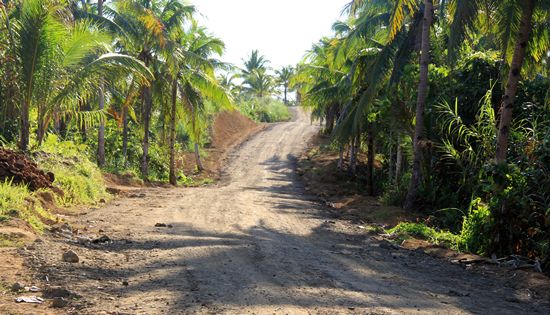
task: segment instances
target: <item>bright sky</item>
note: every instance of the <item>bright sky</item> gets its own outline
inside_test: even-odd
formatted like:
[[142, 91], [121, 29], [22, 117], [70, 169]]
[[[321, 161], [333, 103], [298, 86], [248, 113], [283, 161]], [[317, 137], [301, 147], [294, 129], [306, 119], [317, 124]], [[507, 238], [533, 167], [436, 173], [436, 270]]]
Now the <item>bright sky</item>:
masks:
[[342, 9], [351, 0], [191, 0], [203, 17], [198, 18], [215, 36], [222, 38], [226, 45], [226, 51], [222, 60], [242, 67], [242, 59], [248, 56], [253, 49], [257, 49], [271, 61], [271, 67], [277, 68], [298, 63], [309, 48], [323, 36], [332, 35], [331, 27], [334, 22], [339, 19]]

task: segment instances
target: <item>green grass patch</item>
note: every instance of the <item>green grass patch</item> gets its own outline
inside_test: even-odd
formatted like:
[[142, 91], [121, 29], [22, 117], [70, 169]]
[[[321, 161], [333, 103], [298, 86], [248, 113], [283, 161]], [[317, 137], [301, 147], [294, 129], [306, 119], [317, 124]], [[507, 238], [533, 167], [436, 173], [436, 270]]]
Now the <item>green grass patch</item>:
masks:
[[25, 244], [21, 240], [11, 237], [5, 234], [0, 234], [0, 248], [3, 247], [21, 247]]
[[244, 114], [252, 119], [256, 121], [263, 122], [273, 122], [288, 121], [292, 116], [288, 107], [284, 103], [278, 100], [268, 97], [263, 98], [253, 98], [241, 101], [238, 105], [238, 109]]
[[447, 231], [439, 231], [433, 228], [426, 226], [425, 224], [419, 223], [402, 222], [393, 228], [388, 230], [388, 233], [397, 235], [399, 242], [412, 237], [418, 238], [429, 241], [431, 243], [438, 245], [440, 245], [454, 249], [457, 249], [457, 245], [459, 242], [460, 236], [459, 236]]
[[7, 218], [13, 216], [17, 213], [23, 211], [26, 207], [26, 198], [30, 197], [30, 193], [26, 186], [16, 185], [12, 185], [11, 181], [6, 180], [6, 181], [0, 183], [0, 214], [3, 218]]
[[106, 191], [104, 180], [100, 169], [85, 156], [86, 148], [84, 145], [77, 145], [70, 141], [59, 141], [55, 135], [51, 134], [46, 139], [40, 150], [47, 154], [38, 155], [38, 162], [41, 168], [55, 174], [55, 184], [59, 185], [64, 192], [64, 196], [58, 198], [57, 202], [65, 206], [87, 204], [95, 204], [101, 199], [107, 199], [109, 195]]

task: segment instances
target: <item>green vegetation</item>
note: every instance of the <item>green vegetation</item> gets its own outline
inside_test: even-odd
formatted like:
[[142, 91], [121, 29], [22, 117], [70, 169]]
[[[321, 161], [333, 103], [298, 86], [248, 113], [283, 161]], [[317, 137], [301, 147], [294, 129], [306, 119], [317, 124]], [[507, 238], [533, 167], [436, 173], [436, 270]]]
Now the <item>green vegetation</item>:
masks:
[[101, 199], [107, 199], [108, 195], [105, 190], [105, 186], [102, 174], [97, 165], [91, 162], [85, 155], [87, 150], [85, 145], [77, 145], [70, 141], [59, 141], [55, 134], [50, 134], [46, 138], [37, 157], [39, 165], [45, 170], [55, 174], [55, 183], [64, 191], [64, 196], [59, 198], [60, 203], [66, 205], [91, 204], [97, 203]]
[[[42, 169], [55, 175], [55, 184], [63, 193], [51, 193], [58, 205], [68, 206], [93, 204], [108, 198], [101, 171], [140, 177], [144, 181], [168, 181], [172, 184], [203, 185], [212, 181], [206, 178], [197, 183], [178, 168], [181, 153], [194, 152], [197, 172], [203, 170], [201, 156], [210, 140], [209, 132], [213, 118], [219, 111], [237, 108], [255, 120], [270, 122], [290, 119], [287, 106], [275, 98], [281, 85], [284, 95], [283, 101], [288, 104], [289, 80], [294, 71], [289, 66], [277, 72], [267, 66], [269, 61], [255, 51], [241, 70], [220, 60], [225, 47], [223, 42], [198, 23], [194, 6], [181, 0], [145, 1], [122, 0], [110, 1], [25, 0], [0, 2], [0, 101], [0, 144], [12, 149], [16, 147], [30, 156]], [[52, 216], [42, 208], [36, 194], [24, 187], [3, 182], [0, 193], [0, 221], [18, 215], [40, 231]], [[240, 84], [226, 82], [223, 78], [237, 76]]]
[[[13, 185], [10, 181], [0, 182], [0, 221], [7, 220], [12, 217], [17, 217], [28, 222], [34, 229], [40, 232], [44, 230], [45, 227], [44, 220], [54, 220], [55, 218], [52, 214], [45, 210], [43, 208], [35, 193], [30, 192], [25, 186]], [[12, 240], [4, 238], [4, 242], [8, 243]]]
[[[550, 272], [550, 190], [550, 145], [550, 32], [544, 27], [550, 20], [549, 1], [484, 1], [441, 1], [429, 0], [385, 1], [353, 0], [346, 8], [347, 18], [334, 24], [334, 35], [317, 42], [298, 66], [290, 85], [300, 95], [301, 105], [310, 109], [315, 117], [325, 122], [324, 134], [329, 135], [341, 158], [337, 166], [353, 180], [364, 184], [367, 194], [380, 196], [382, 202], [423, 213], [437, 230], [407, 224], [395, 228], [402, 231], [436, 241], [440, 238], [453, 242], [457, 248], [482, 254], [499, 256], [517, 254], [540, 260], [545, 270]], [[447, 230], [457, 237], [440, 236], [438, 230]], [[368, 154], [366, 161], [358, 161], [360, 150]]]
[[393, 228], [388, 230], [388, 233], [396, 235], [399, 241], [412, 237], [423, 239], [435, 244], [457, 249], [458, 245], [460, 239], [459, 236], [447, 231], [439, 231], [433, 228], [429, 227], [424, 224], [420, 223], [414, 223], [404, 222], [399, 224]]
[[250, 118], [256, 121], [263, 122], [271, 122], [286, 121], [291, 118], [291, 114], [288, 107], [281, 101], [270, 98], [251, 98], [253, 99], [243, 100], [239, 105], [239, 110], [244, 114]]

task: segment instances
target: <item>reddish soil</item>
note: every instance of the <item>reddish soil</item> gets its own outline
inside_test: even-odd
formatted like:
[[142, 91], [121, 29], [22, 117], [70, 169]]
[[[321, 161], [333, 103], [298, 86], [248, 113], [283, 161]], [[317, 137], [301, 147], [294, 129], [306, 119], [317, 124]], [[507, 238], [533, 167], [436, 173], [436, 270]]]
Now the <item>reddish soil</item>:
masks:
[[54, 174], [50, 172], [46, 173], [38, 168], [37, 164], [33, 162], [23, 155], [10, 150], [0, 148], [0, 181], [11, 180], [15, 184], [21, 184], [28, 185], [29, 189], [33, 191], [43, 188], [51, 188], [54, 180]]
[[194, 153], [187, 153], [181, 156], [179, 165], [183, 170], [186, 176], [189, 176], [198, 181], [205, 179], [219, 180], [221, 176], [221, 171], [226, 162], [228, 152], [245, 141], [251, 136], [264, 128], [265, 125], [257, 123], [235, 110], [236, 111], [226, 111], [220, 112], [215, 118], [211, 130], [211, 144], [201, 152], [202, 162], [205, 170], [200, 173], [196, 171], [196, 162]]

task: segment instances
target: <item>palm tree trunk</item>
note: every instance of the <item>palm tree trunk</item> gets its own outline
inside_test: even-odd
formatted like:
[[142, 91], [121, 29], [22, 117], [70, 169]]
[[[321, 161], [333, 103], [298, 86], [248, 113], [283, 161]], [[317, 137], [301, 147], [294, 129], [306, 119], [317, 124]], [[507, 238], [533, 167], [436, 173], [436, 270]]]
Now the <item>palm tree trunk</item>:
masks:
[[[98, 132], [98, 141], [97, 156], [97, 160], [98, 166], [103, 167], [105, 164], [105, 122], [102, 116], [99, 123]], [[99, 111], [104, 109], [105, 102], [103, 90], [103, 84], [100, 84], [98, 98], [99, 107], [98, 105]]]
[[197, 142], [195, 142], [194, 145], [194, 150], [196, 161], [197, 168], [199, 171], [203, 171], [204, 169], [201, 159], [200, 155], [199, 146]]
[[45, 135], [47, 127], [46, 121], [45, 114], [42, 107], [39, 106], [38, 109], [37, 130], [37, 142], [39, 147], [43, 142]]
[[416, 111], [416, 122], [413, 143], [414, 154], [412, 176], [406, 199], [404, 205], [404, 209], [412, 211], [418, 198], [418, 190], [421, 180], [422, 142], [424, 135], [424, 109], [427, 96], [429, 79], [428, 74], [430, 59], [430, 32], [433, 19], [433, 0], [424, 0], [424, 14], [422, 32], [422, 40], [420, 62], [420, 73]]
[[326, 122], [325, 133], [330, 135], [333, 131], [336, 117], [336, 112], [337, 104], [331, 104], [326, 110]]
[[396, 157], [395, 178], [395, 184], [399, 186], [402, 171], [403, 163], [403, 153], [401, 143], [401, 137], [402, 136], [398, 135], [397, 140]]
[[196, 126], [196, 117], [197, 113], [195, 113], [195, 106], [191, 103], [189, 101], [189, 103], [191, 107], [192, 123], [192, 127], [194, 132], [195, 141], [194, 142], [194, 150], [196, 162], [196, 165], [199, 172], [203, 171], [204, 169], [201, 159], [199, 149], [198, 141], [200, 138], [197, 131]]
[[[532, 20], [535, 7], [535, 0], [525, 0], [524, 3], [519, 32], [517, 36], [514, 52], [500, 111], [500, 120], [496, 148], [496, 163], [501, 165], [506, 163], [506, 159], [508, 147], [508, 142], [513, 114], [513, 109], [522, 68], [525, 57], [529, 39], [532, 29]], [[492, 253], [499, 254], [510, 253], [514, 251], [514, 241], [509, 232], [510, 222], [514, 220], [514, 215], [510, 211], [510, 207], [505, 199], [503, 199], [499, 211], [493, 212], [495, 222], [491, 247]], [[497, 194], [502, 192], [504, 188], [501, 184], [497, 184], [495, 190]]]
[[[98, 130], [98, 139], [97, 158], [97, 162], [100, 167], [103, 167], [105, 164], [105, 122], [102, 116], [100, 120]], [[105, 100], [103, 88], [103, 83], [100, 83], [98, 91], [99, 95], [98, 96], [98, 101], [99, 105], [98, 107], [100, 111], [104, 109], [105, 104]], [[103, 14], [103, 4], [104, 0], [98, 0], [98, 15], [101, 17]]]
[[344, 169], [343, 168], [344, 156], [344, 145], [342, 144], [340, 144], [339, 149], [339, 159], [337, 164], [337, 168], [340, 170]]
[[28, 149], [30, 134], [29, 109], [29, 104], [28, 100], [26, 100], [22, 102], [21, 113], [21, 132], [20, 136], [19, 149], [23, 151], [25, 151]]
[[507, 154], [508, 145], [508, 141], [513, 113], [513, 109], [522, 68], [525, 57], [528, 42], [532, 29], [532, 20], [535, 4], [535, 0], [526, 0], [524, 3], [524, 8], [521, 20], [520, 28], [516, 42], [514, 53], [508, 77], [508, 80], [502, 102], [499, 128], [497, 140], [496, 155], [496, 161], [498, 164], [505, 163]]
[[394, 178], [394, 158], [395, 158], [393, 150], [393, 136], [391, 131], [390, 130], [389, 137], [390, 141], [389, 142], [389, 149], [388, 158], [389, 156], [388, 165], [388, 183], [390, 183], [391, 184]]
[[172, 83], [172, 95], [171, 102], [170, 125], [170, 136], [169, 140], [170, 150], [170, 157], [169, 178], [170, 184], [176, 186], [177, 184], [176, 170], [175, 155], [175, 136], [176, 114], [177, 88], [177, 79], [174, 79]]
[[142, 176], [147, 182], [148, 178], [148, 160], [149, 138], [150, 120], [152, 105], [152, 94], [151, 87], [147, 86], [143, 88], [143, 111], [142, 109], [143, 131], [144, 133], [142, 143], [142, 149], [141, 170]]
[[375, 157], [374, 134], [374, 128], [373, 123], [370, 123], [368, 127], [368, 137], [367, 148], [368, 152], [367, 171], [367, 191], [370, 196], [374, 196], [374, 163]]
[[285, 84], [284, 89], [284, 104], [287, 105], [288, 105], [288, 104], [287, 96], [288, 88]]
[[[87, 129], [86, 124], [84, 119], [83, 119], [79, 122], [80, 128], [80, 132], [83, 144], [84, 143], [87, 141]], [[89, 110], [88, 105], [88, 103], [83, 101], [78, 101], [80, 102], [80, 104], [79, 108], [81, 112], [84, 112]]]
[[122, 121], [123, 125], [122, 140], [122, 152], [124, 164], [124, 168], [128, 168], [128, 151], [127, 153], [128, 145], [128, 111], [127, 107], [124, 107], [122, 111]]
[[350, 174], [351, 175], [355, 174], [356, 164], [356, 160], [355, 147], [356, 149], [355, 142], [355, 137], [354, 137], [350, 140], [349, 155], [349, 166], [348, 171]]

